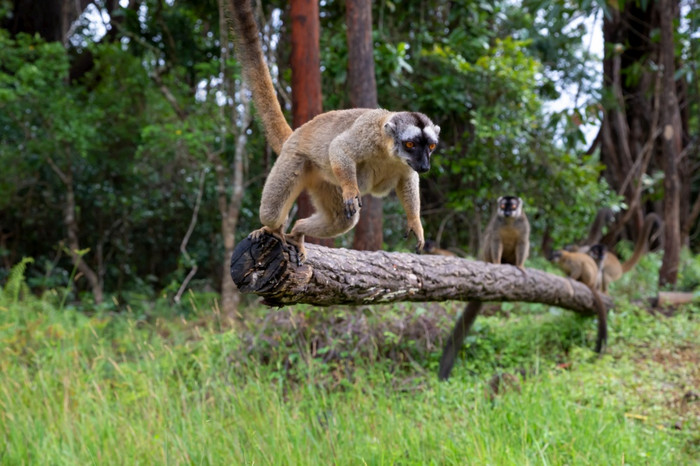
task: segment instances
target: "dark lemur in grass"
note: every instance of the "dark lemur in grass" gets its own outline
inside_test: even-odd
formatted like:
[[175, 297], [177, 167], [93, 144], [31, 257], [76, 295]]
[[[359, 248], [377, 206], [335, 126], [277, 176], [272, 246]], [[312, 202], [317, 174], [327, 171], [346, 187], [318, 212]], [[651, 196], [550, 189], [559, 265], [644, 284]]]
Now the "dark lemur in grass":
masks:
[[598, 280], [599, 272], [596, 262], [592, 257], [585, 253], [579, 252], [572, 252], [564, 250], [558, 250], [553, 253], [550, 259], [553, 263], [557, 264], [568, 277], [581, 282], [590, 288], [593, 294], [598, 320], [598, 330], [595, 349], [596, 352], [601, 353], [604, 349], [607, 342], [607, 312], [598, 292], [596, 289], [596, 284]]
[[[529, 243], [530, 226], [526, 215], [523, 210], [523, 201], [517, 196], [503, 196], [498, 199], [497, 208], [488, 225], [485, 233], [481, 257], [483, 261], [498, 264], [511, 264], [522, 270], [529, 253]], [[449, 378], [458, 352], [462, 345], [467, 334], [482, 306], [482, 302], [469, 302], [460, 316], [443, 350], [440, 362], [438, 376], [441, 381]]]
[[[440, 128], [423, 114], [415, 112], [393, 112], [381, 109], [353, 109], [332, 111], [321, 114], [293, 131], [285, 120], [276, 96], [270, 74], [264, 59], [250, 0], [233, 0], [232, 24], [236, 39], [236, 50], [244, 78], [252, 90], [253, 100], [271, 146], [279, 155], [264, 185], [259, 215], [263, 227], [251, 233], [252, 239], [268, 232], [286, 243], [290, 241], [298, 246], [300, 263], [305, 258], [304, 237], [308, 235], [321, 238], [335, 237], [353, 228], [359, 219], [362, 195], [367, 194], [382, 197], [394, 189], [407, 214], [407, 234], [413, 233], [417, 238], [416, 252], [423, 249], [424, 235], [420, 217], [419, 174], [429, 171], [431, 156], [437, 145]], [[297, 197], [305, 188], [308, 192], [316, 211], [311, 217], [298, 220], [288, 235], [283, 231], [290, 209]]]

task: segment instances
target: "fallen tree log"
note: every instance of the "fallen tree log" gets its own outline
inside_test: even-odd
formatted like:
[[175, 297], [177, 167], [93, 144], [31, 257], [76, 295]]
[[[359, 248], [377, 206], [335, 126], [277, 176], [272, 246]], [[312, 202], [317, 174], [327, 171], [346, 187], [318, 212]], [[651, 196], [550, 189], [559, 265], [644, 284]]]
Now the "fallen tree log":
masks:
[[692, 302], [695, 298], [694, 293], [690, 292], [669, 292], [659, 291], [657, 296], [653, 303], [654, 307], [675, 306], [673, 305], [686, 304]]
[[[420, 302], [454, 300], [465, 301], [517, 301], [539, 303], [562, 307], [587, 316], [596, 316], [594, 296], [588, 287], [573, 280], [534, 269], [521, 270], [511, 265], [498, 265], [455, 257], [379, 251], [360, 251], [306, 244], [307, 258], [304, 264], [297, 265], [296, 249], [291, 245], [287, 248], [276, 237], [264, 235], [255, 240], [247, 238], [239, 243], [232, 254], [230, 271], [233, 280], [241, 292], [256, 294], [264, 298], [264, 303], [273, 307], [302, 303], [323, 306], [343, 304], [350, 305], [362, 305], [404, 301]], [[601, 295], [604, 304], [608, 309], [613, 305], [609, 297]]]

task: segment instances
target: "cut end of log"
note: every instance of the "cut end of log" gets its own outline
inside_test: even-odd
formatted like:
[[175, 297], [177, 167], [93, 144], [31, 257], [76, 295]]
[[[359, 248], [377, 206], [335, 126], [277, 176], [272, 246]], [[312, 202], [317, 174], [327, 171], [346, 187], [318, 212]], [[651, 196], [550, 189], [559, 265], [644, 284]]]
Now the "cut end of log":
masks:
[[247, 237], [238, 243], [232, 254], [230, 265], [231, 278], [241, 292], [252, 293], [265, 296], [265, 304], [274, 306], [280, 303], [275, 297], [278, 293], [282, 294], [282, 285], [291, 281], [298, 283], [308, 282], [312, 273], [311, 267], [305, 265], [297, 266], [298, 257], [297, 249], [291, 244], [285, 245], [277, 238], [271, 235], [264, 234], [255, 239]]

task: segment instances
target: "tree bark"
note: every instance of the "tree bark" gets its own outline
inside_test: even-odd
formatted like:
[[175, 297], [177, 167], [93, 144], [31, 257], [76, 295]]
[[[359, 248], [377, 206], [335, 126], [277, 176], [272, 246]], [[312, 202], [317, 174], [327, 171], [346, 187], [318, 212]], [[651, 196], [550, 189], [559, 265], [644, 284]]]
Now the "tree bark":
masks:
[[32, 34], [38, 33], [43, 39], [49, 42], [59, 41], [65, 44], [69, 37], [69, 32], [72, 24], [82, 13], [91, 2], [87, 0], [45, 0], [41, 2], [14, 0], [12, 4], [12, 14], [7, 16], [0, 21], [0, 27], [8, 29], [13, 36], [21, 32]]
[[360, 210], [360, 219], [355, 227], [352, 247], [357, 250], [376, 251], [382, 249], [383, 241], [383, 200], [368, 194], [362, 197], [362, 207]]
[[[224, 247], [223, 273], [221, 279], [221, 307], [222, 315], [232, 323], [237, 322], [240, 294], [232, 281], [228, 279], [227, 266], [235, 245], [235, 236], [238, 224], [245, 189], [244, 170], [244, 162], [247, 155], [246, 146], [248, 140], [246, 132], [252, 120], [252, 113], [251, 104], [248, 96], [249, 88], [242, 80], [238, 92], [239, 97], [230, 108], [230, 121], [225, 115], [227, 107], [221, 107], [222, 132], [221, 136], [222, 146], [221, 151], [225, 154], [225, 145], [232, 125], [238, 129], [235, 138], [235, 142], [233, 163], [227, 177], [223, 158], [218, 155], [212, 156], [217, 180], [218, 207], [221, 217], [221, 229]], [[230, 5], [223, 0], [219, 0], [220, 30], [222, 48], [220, 67], [221, 73], [224, 78], [223, 83], [225, 93], [234, 96], [236, 92], [235, 78], [226, 66], [230, 55], [228, 30], [226, 26], [225, 16]], [[227, 197], [227, 186], [230, 182], [232, 191], [230, 197]], [[240, 113], [236, 110], [240, 107]]]
[[[655, 43], [650, 38], [654, 21], [654, 4], [650, 3], [643, 7], [632, 3], [610, 8], [609, 14], [604, 15], [603, 26], [606, 54], [603, 61], [604, 84], [613, 98], [605, 111], [600, 134], [601, 160], [605, 166], [604, 175], [611, 187], [625, 197], [628, 209], [615, 223], [601, 241], [612, 248], [623, 231], [627, 226], [628, 236], [634, 242], [643, 222], [642, 186], [641, 179], [644, 173], [656, 170], [652, 163], [658, 127], [659, 113], [658, 97], [655, 90], [656, 73], [651, 69], [650, 58], [656, 51]], [[628, 79], [625, 73], [634, 67], [640, 68], [634, 75], [638, 79]]]
[[[347, 83], [350, 105], [354, 108], [374, 108], [378, 107], [372, 37], [372, 13], [370, 0], [346, 0], [346, 16], [348, 51], [348, 68]], [[360, 212], [360, 218], [354, 232], [353, 249], [374, 251], [382, 249], [383, 241], [383, 200], [366, 194], [362, 199], [363, 206]]]
[[348, 71], [347, 80], [350, 103], [352, 107], [374, 108], [378, 106], [372, 36], [372, 13], [370, 0], [346, 0], [346, 16], [348, 51]]
[[[250, 103], [246, 95], [248, 90], [243, 84], [240, 89], [242, 112], [239, 116], [240, 130], [236, 138], [233, 166], [231, 168], [232, 187], [233, 191], [229, 201], [226, 200], [225, 178], [218, 164], [216, 168], [218, 181], [217, 188], [219, 192], [219, 207], [222, 217], [222, 233], [225, 251], [225, 258], [231, 257], [235, 244], [235, 235], [237, 228], [245, 189], [243, 176], [247, 137], [246, 131], [252, 119]], [[222, 314], [230, 319], [235, 319], [240, 299], [240, 294], [232, 282], [228, 278], [225, 272], [222, 277]]]
[[67, 237], [68, 249], [73, 263], [77, 270], [85, 276], [91, 288], [93, 295], [96, 304], [101, 304], [103, 300], [103, 284], [96, 272], [86, 263], [82, 256], [79, 240], [79, 225], [76, 213], [77, 211], [73, 183], [73, 174], [70, 164], [66, 170], [61, 170], [50, 157], [47, 161], [51, 167], [64, 184], [66, 189], [64, 206], [63, 210], [64, 216], [63, 218], [67, 233]]
[[[341, 248], [333, 249], [307, 244], [307, 260], [302, 266], [297, 265], [296, 251], [293, 246], [284, 247], [277, 238], [265, 234], [257, 240], [245, 239], [238, 244], [231, 258], [231, 276], [241, 292], [254, 293], [264, 298], [264, 304], [279, 306], [302, 303], [324, 306], [341, 304], [362, 305], [404, 301], [420, 302], [452, 300], [469, 301], [518, 301], [542, 303], [562, 307], [587, 316], [596, 316], [594, 296], [590, 289], [577, 281], [529, 268], [523, 272], [514, 266], [493, 264], [452, 257], [378, 251], [374, 252], [360, 252]], [[600, 295], [607, 309], [613, 305], [609, 297]]]
[[290, 4], [291, 26], [291, 55], [290, 60], [292, 75], [292, 97], [293, 127], [297, 128], [322, 112], [322, 99], [320, 69], [320, 55], [319, 44], [320, 28], [318, 0], [292, 0]]
[[[291, 47], [292, 97], [293, 128], [297, 128], [313, 118], [322, 112], [322, 98], [320, 68], [320, 50], [319, 46], [320, 26], [318, 0], [292, 0], [290, 5], [291, 23]], [[309, 195], [304, 191], [297, 199], [298, 210], [296, 218], [307, 218], [315, 212]], [[322, 239], [310, 237], [306, 237], [306, 242], [333, 246], [333, 238]]]
[[662, 65], [661, 92], [662, 97], [661, 114], [663, 133], [661, 145], [664, 173], [664, 197], [663, 201], [664, 211], [664, 253], [659, 274], [659, 282], [661, 286], [669, 284], [676, 285], [680, 256], [681, 239], [680, 224], [680, 180], [678, 170], [679, 157], [682, 147], [681, 137], [682, 133], [681, 117], [676, 93], [675, 74], [675, 55], [673, 33], [673, 26], [674, 6], [670, 0], [660, 0], [659, 4], [660, 24], [660, 53], [659, 61]]

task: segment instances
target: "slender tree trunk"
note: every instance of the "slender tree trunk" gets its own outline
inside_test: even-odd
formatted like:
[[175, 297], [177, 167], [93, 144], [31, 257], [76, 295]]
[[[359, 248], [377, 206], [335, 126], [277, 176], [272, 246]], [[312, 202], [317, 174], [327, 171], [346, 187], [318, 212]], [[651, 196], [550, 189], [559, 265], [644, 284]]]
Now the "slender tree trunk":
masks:
[[[218, 155], [213, 157], [217, 181], [218, 207], [222, 219], [221, 228], [224, 247], [223, 268], [221, 287], [221, 310], [224, 318], [231, 322], [239, 321], [238, 310], [241, 295], [229, 275], [229, 266], [230, 258], [235, 246], [235, 238], [244, 192], [244, 160], [246, 155], [247, 131], [252, 119], [252, 113], [246, 84], [242, 81], [238, 92], [239, 100], [235, 99], [235, 83], [226, 66], [230, 53], [228, 36], [225, 18], [228, 3], [223, 0], [219, 0], [220, 25], [221, 37], [221, 72], [224, 77], [223, 82], [225, 94], [233, 96], [235, 104], [230, 108], [231, 114], [230, 121], [225, 114], [225, 107], [222, 107], [222, 153], [225, 153], [225, 144], [232, 124], [238, 128], [235, 143], [233, 164], [230, 168], [230, 177], [226, 176], [227, 169], [224, 165], [222, 158]], [[229, 200], [227, 197], [227, 186], [230, 181], [232, 192]], [[239, 114], [236, 110], [238, 103], [242, 109]]]
[[682, 147], [682, 128], [675, 83], [675, 57], [673, 31], [674, 3], [670, 0], [659, 0], [658, 6], [660, 17], [660, 54], [659, 61], [662, 66], [662, 100], [661, 109], [663, 133], [661, 147], [664, 171], [664, 253], [661, 268], [659, 272], [659, 285], [675, 285], [677, 278], [681, 244], [680, 223], [680, 193], [681, 189], [678, 171], [679, 157]]
[[293, 127], [297, 128], [322, 112], [322, 102], [319, 41], [320, 31], [318, 0], [292, 0], [290, 5], [292, 42], [291, 43], [292, 95]]
[[[222, 311], [224, 316], [230, 319], [237, 317], [237, 312], [240, 301], [240, 294], [229, 276], [229, 262], [235, 246], [235, 238], [244, 192], [243, 170], [247, 139], [246, 131], [252, 119], [250, 103], [246, 96], [248, 91], [243, 85], [239, 92], [243, 109], [238, 119], [241, 129], [237, 135], [232, 170], [232, 187], [233, 191], [230, 200], [226, 203], [226, 194], [225, 177], [219, 176], [218, 186], [220, 211], [222, 215], [222, 233], [225, 251], [224, 256], [224, 273], [222, 277]], [[219, 170], [217, 166], [217, 175]]]
[[[222, 276], [221, 291], [222, 313], [227, 319], [233, 319], [237, 317], [237, 312], [240, 301], [240, 294], [229, 276], [229, 261], [235, 246], [235, 235], [237, 228], [244, 191], [243, 169], [247, 138], [245, 130], [250, 125], [251, 114], [249, 101], [245, 97], [243, 101], [243, 112], [238, 116], [241, 123], [241, 130], [236, 139], [233, 165], [231, 169], [233, 182], [232, 187], [233, 191], [230, 200], [226, 200], [226, 178], [223, 173], [225, 169], [222, 164], [216, 167], [217, 175], [217, 190], [219, 194], [219, 209], [222, 216], [222, 234], [224, 245], [224, 272]], [[241, 96], [245, 95], [245, 89], [241, 88]]]
[[[297, 128], [313, 118], [322, 112], [322, 100], [320, 66], [320, 51], [319, 47], [320, 27], [318, 0], [292, 0], [290, 5], [292, 42], [291, 43], [292, 97], [293, 128]], [[306, 218], [314, 213], [314, 207], [308, 194], [305, 190], [297, 199], [298, 210], [296, 218]], [[334, 240], [331, 238], [325, 239], [306, 237], [305, 242], [320, 244], [332, 247]]]
[[50, 159], [48, 159], [50, 166], [63, 182], [66, 189], [64, 207], [64, 222], [67, 232], [67, 242], [70, 255], [73, 263], [81, 274], [84, 275], [91, 289], [95, 303], [100, 305], [103, 301], [103, 289], [102, 284], [97, 274], [85, 261], [80, 253], [79, 232], [79, 225], [76, 216], [76, 204], [73, 183], [72, 167], [68, 166], [67, 170], [62, 170]]
[[[346, 16], [348, 51], [348, 73], [347, 77], [348, 91], [351, 108], [374, 108], [378, 106], [374, 63], [373, 54], [371, 0], [346, 0]], [[360, 212], [360, 219], [354, 230], [353, 248], [360, 250], [381, 250], [383, 243], [383, 200], [366, 194], [362, 199], [363, 206]]]

